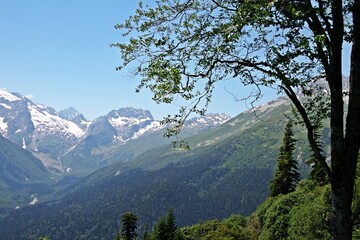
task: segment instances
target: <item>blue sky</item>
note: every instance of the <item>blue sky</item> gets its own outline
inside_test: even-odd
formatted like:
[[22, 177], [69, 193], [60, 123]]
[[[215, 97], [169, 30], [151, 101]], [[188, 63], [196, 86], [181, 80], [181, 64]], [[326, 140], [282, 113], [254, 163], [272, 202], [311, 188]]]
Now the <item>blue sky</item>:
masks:
[[[43, 0], [0, 0], [0, 27], [1, 31], [0, 44], [0, 88], [13, 92], [18, 92], [24, 95], [31, 96], [33, 101], [52, 107], [59, 111], [70, 106], [75, 107], [90, 120], [107, 113], [112, 110], [127, 106], [146, 109], [150, 110], [157, 120], [168, 114], [177, 112], [178, 107], [174, 105], [157, 104], [152, 101], [150, 92], [144, 91], [135, 94], [135, 88], [139, 81], [129, 79], [129, 73], [125, 71], [121, 72], [114, 71], [120, 62], [120, 54], [116, 48], [110, 48], [109, 44], [121, 41], [120, 32], [114, 29], [114, 25], [121, 22], [134, 12], [137, 6], [137, 1], [113, 0], [102, 1], [98, 0], [63, 0], [59, 1]], [[209, 112], [223, 113], [224, 112], [234, 116], [246, 109], [245, 102], [235, 102], [232, 97], [225, 89], [231, 90], [240, 97], [245, 97], [245, 93], [237, 92], [237, 88], [231, 82], [225, 82], [218, 85], [214, 94], [214, 98], [209, 108]]]
[[[114, 25], [121, 22], [134, 12], [138, 1], [130, 0], [63, 0], [59, 1], [45, 0], [0, 0], [0, 88], [13, 92], [17, 92], [31, 97], [34, 102], [41, 103], [59, 110], [73, 106], [91, 120], [99, 116], [107, 114], [111, 110], [123, 107], [136, 107], [150, 110], [156, 119], [160, 119], [165, 115], [177, 112], [178, 107], [174, 105], [157, 104], [152, 101], [150, 92], [144, 91], [134, 93], [138, 80], [129, 78], [129, 73], [125, 71], [120, 72], [114, 71], [120, 62], [120, 54], [116, 48], [109, 48], [110, 44], [122, 41], [119, 31], [114, 29]], [[247, 95], [240, 84], [233, 81], [225, 81], [217, 85], [214, 93], [214, 97], [208, 112], [221, 113], [229, 113], [232, 117], [247, 109], [245, 102], [236, 102], [233, 98], [225, 89], [229, 90], [241, 98]], [[274, 99], [274, 93], [270, 90], [264, 90], [265, 97], [263, 101]]]

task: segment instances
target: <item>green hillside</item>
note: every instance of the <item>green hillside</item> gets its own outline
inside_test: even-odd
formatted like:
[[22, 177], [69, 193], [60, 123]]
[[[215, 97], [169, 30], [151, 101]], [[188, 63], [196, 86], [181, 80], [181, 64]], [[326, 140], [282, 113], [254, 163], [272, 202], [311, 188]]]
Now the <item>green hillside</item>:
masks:
[[[0, 225], [0, 234], [13, 237], [7, 239], [36, 239], [42, 234], [54, 239], [86, 239], [90, 238], [107, 239], [115, 238], [116, 231], [119, 227], [120, 216], [126, 212], [133, 211], [138, 215], [140, 228], [147, 224], [151, 225], [170, 208], [174, 210], [179, 226], [185, 226], [209, 219], [221, 219], [235, 213], [248, 216], [268, 197], [269, 182], [272, 177], [287, 120], [284, 114], [291, 109], [281, 100], [261, 107], [255, 111], [247, 111], [221, 126], [188, 139], [192, 150], [174, 149], [171, 144], [147, 151], [130, 161], [116, 163], [97, 171], [76, 185], [56, 196], [54, 201], [33, 206], [12, 212]], [[307, 144], [303, 137], [300, 127], [296, 132], [295, 138], [299, 138], [295, 152], [296, 157], [304, 174], [308, 173], [304, 163], [308, 156]], [[30, 219], [26, 223], [20, 219]]]
[[43, 164], [28, 151], [25, 150], [1, 136], [0, 137], [0, 181], [0, 207], [9, 207], [13, 208], [27, 204], [32, 201], [31, 195], [42, 194], [46, 193], [50, 191], [49, 185], [50, 179], [50, 174]]

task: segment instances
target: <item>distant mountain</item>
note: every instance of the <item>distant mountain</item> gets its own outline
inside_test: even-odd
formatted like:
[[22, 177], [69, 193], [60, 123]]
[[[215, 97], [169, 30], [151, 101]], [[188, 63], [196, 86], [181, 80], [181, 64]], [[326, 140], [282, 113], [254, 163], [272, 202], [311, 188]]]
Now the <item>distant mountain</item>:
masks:
[[35, 196], [38, 194], [43, 194], [49, 192], [50, 190], [51, 174], [38, 158], [37, 159], [28, 151], [11, 142], [4, 137], [0, 136], [0, 191], [0, 206], [4, 207], [5, 206], [13, 208], [20, 205], [29, 204], [33, 199], [31, 195]]
[[[95, 119], [89, 126], [86, 134], [74, 148], [64, 155], [60, 157], [61, 162], [64, 167], [75, 174], [85, 175], [95, 170], [115, 162], [126, 162], [146, 151], [169, 143], [174, 139], [168, 139], [163, 137], [166, 126], [162, 126], [159, 121], [155, 120], [148, 110], [138, 109], [127, 107], [111, 111], [106, 115]], [[182, 136], [189, 136], [219, 126], [231, 118], [225, 114], [209, 114], [201, 117], [192, 119], [186, 122]]]
[[58, 115], [62, 118], [73, 122], [79, 126], [85, 131], [90, 123], [84, 116], [83, 114], [82, 114], [74, 108], [73, 107], [69, 107], [69, 108], [59, 111]]
[[[165, 214], [169, 208], [173, 209], [179, 227], [208, 219], [220, 219], [234, 213], [249, 215], [268, 196], [269, 182], [272, 177], [287, 120], [286, 116], [292, 110], [287, 99], [280, 98], [276, 100], [245, 112], [217, 127], [186, 138], [192, 150], [174, 149], [171, 144], [164, 144], [144, 152], [128, 161], [120, 161], [96, 171], [78, 184], [65, 192], [54, 202], [41, 204], [14, 212], [0, 223], [0, 235], [14, 237], [8, 239], [23, 239], [45, 235], [53, 239], [77, 238], [81, 236], [85, 238], [114, 239], [121, 215], [128, 211], [133, 211], [138, 215], [140, 230], [146, 224], [152, 225], [159, 217]], [[305, 131], [300, 127], [294, 129], [297, 141], [295, 155], [302, 173], [306, 174], [308, 167], [304, 164], [309, 155]], [[127, 146], [140, 147], [133, 141], [129, 141]], [[324, 128], [324, 135], [328, 137], [328, 128]], [[31, 219], [30, 223], [22, 221], [22, 219]], [[42, 217], [35, 218], [35, 214]]]
[[16, 93], [10, 93], [0, 89], [0, 133], [5, 137], [26, 149], [44, 153], [55, 159], [66, 152], [70, 148], [77, 143], [78, 139], [82, 137], [86, 132], [79, 126], [73, 122], [60, 117], [53, 108], [34, 103], [26, 97]]
[[[155, 120], [148, 110], [138, 109], [127, 107], [111, 111], [106, 116], [101, 116], [93, 121], [89, 121], [73, 107], [59, 111], [41, 104], [37, 104], [20, 94], [0, 90], [0, 134], [22, 147], [33, 152], [46, 166], [54, 172], [61, 174], [69, 174], [86, 175], [99, 168], [118, 161], [126, 161], [148, 150], [169, 142], [162, 138], [165, 126], [161, 126], [159, 121]], [[190, 121], [185, 126], [183, 135], [189, 136], [216, 127], [230, 119], [229, 115], [210, 114]], [[157, 139], [162, 139], [158, 141], [150, 140], [149, 135]], [[124, 146], [133, 141], [129, 149]], [[138, 146], [134, 149], [134, 144]]]

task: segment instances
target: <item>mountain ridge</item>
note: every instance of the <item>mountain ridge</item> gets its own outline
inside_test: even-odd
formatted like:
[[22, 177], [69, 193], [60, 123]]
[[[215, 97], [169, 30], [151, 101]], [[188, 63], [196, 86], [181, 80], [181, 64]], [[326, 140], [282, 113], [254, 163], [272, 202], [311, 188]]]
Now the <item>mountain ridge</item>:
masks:
[[[160, 125], [160, 121], [154, 119], [149, 110], [137, 109], [130, 107], [125, 107], [110, 111], [108, 114], [99, 117], [91, 121], [87, 120], [82, 114], [72, 107], [62, 110], [58, 112], [53, 108], [40, 104], [36, 104], [26, 97], [18, 93], [11, 93], [4, 90], [0, 90], [0, 134], [22, 147], [31, 151], [42, 160], [45, 160], [44, 164], [50, 169], [60, 174], [68, 174], [72, 171], [77, 172], [82, 172], [81, 175], [85, 175], [116, 160], [113, 157], [111, 161], [103, 160], [104, 156], [106, 157], [108, 150], [120, 147], [130, 141], [136, 141], [146, 135], [151, 134], [163, 134], [165, 126]], [[193, 130], [188, 132], [194, 134], [217, 126], [231, 118], [227, 115], [223, 114], [209, 114], [192, 120], [192, 124], [184, 126]]]

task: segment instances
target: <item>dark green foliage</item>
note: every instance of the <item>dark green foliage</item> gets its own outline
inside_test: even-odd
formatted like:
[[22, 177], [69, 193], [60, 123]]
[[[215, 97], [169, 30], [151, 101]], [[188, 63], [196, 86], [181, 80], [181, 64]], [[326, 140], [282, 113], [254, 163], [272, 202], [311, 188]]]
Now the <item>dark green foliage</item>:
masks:
[[[146, 161], [153, 161], [155, 164], [145, 163], [153, 166], [159, 162], [168, 162], [173, 161], [170, 157], [177, 158], [178, 162], [152, 171], [138, 169], [130, 170], [123, 170], [122, 164], [114, 165], [92, 175], [76, 187], [77, 190], [67, 196], [58, 203], [40, 205], [18, 211], [0, 223], [0, 234], [12, 235], [17, 240], [24, 239], [35, 231], [46, 234], [53, 239], [63, 239], [80, 236], [84, 237], [105, 237], [111, 239], [115, 238], [118, 225], [118, 216], [129, 211], [140, 213], [139, 225], [156, 221], [167, 209], [172, 208], [177, 218], [177, 225], [182, 226], [191, 224], [208, 219], [223, 218], [235, 212], [245, 215], [250, 215], [268, 194], [268, 184], [271, 177], [269, 158], [263, 154], [272, 154], [273, 150], [256, 153], [256, 147], [243, 144], [251, 142], [245, 138], [234, 137], [218, 145], [195, 149], [190, 152], [176, 152], [172, 154], [160, 152], [153, 156], [150, 152], [145, 156], [152, 156]], [[254, 142], [266, 143], [263, 139], [249, 129], [246, 134]], [[123, 172], [115, 177], [119, 168]], [[243, 160], [231, 161], [232, 157]], [[257, 159], [263, 162], [257, 165]]]
[[120, 233], [117, 233], [115, 239], [116, 240], [121, 240], [121, 238]]
[[176, 240], [176, 232], [177, 228], [175, 224], [175, 217], [173, 212], [171, 208], [167, 213], [166, 217], [161, 217], [158, 223], [155, 225], [152, 239], [155, 240]]
[[169, 210], [166, 216], [166, 225], [167, 235], [169, 240], [171, 239], [175, 239], [175, 235], [177, 228], [175, 221], [175, 217], [172, 209], [169, 209]]
[[124, 240], [133, 240], [137, 238], [137, 231], [136, 233], [137, 227], [137, 217], [134, 213], [130, 212], [126, 213], [122, 216], [122, 220], [121, 239]]
[[320, 187], [314, 182], [310, 180], [302, 180], [299, 184], [295, 192], [290, 193], [286, 195], [282, 195], [276, 198], [270, 198], [260, 206], [254, 215], [259, 216], [262, 227], [259, 239], [267, 240], [272, 239], [330, 239], [329, 230], [327, 224], [327, 219], [329, 219], [331, 208], [329, 199], [329, 186]]
[[293, 158], [293, 153], [295, 146], [295, 140], [293, 139], [292, 124], [290, 120], [285, 128], [285, 132], [282, 145], [280, 148], [280, 153], [277, 162], [277, 168], [275, 171], [275, 175], [270, 184], [270, 195], [274, 197], [280, 194], [286, 194], [294, 191], [297, 184], [300, 179], [300, 175], [298, 172], [297, 162]]
[[202, 223], [199, 223], [189, 227], [185, 227], [180, 229], [180, 233], [181, 239], [190, 240], [214, 240], [212, 239], [221, 240], [237, 240], [239, 239], [244, 240], [257, 239], [256, 233], [252, 227], [246, 224], [248, 224], [245, 218], [240, 215], [231, 215], [228, 219], [224, 219], [221, 223], [217, 220], [209, 220]]
[[[247, 168], [231, 171], [225, 169], [221, 171], [217, 170], [210, 173], [204, 162], [214, 160], [205, 157], [203, 164], [197, 163], [188, 167], [170, 166], [153, 172], [140, 170], [128, 172], [110, 180], [100, 182], [94, 186], [90, 186], [64, 199], [59, 203], [54, 203], [50, 205], [40, 204], [14, 212], [8, 217], [1, 221], [0, 233], [9, 236], [15, 236], [7, 240], [28, 239], [28, 236], [34, 233], [45, 234], [54, 239], [64, 239], [80, 237], [87, 238], [96, 236], [114, 239], [118, 226], [118, 216], [124, 212], [133, 211], [140, 212], [142, 217], [138, 225], [156, 221], [166, 209], [173, 208], [178, 217], [177, 221], [180, 226], [195, 223], [200, 220], [219, 218], [227, 216], [234, 212], [242, 211], [246, 215], [250, 214], [256, 207], [268, 194], [268, 184], [271, 174], [271, 170], [263, 169]], [[211, 174], [214, 174], [215, 178], [210, 178]], [[20, 219], [29, 219], [21, 222]], [[238, 199], [242, 199], [241, 204]]]
[[143, 230], [142, 240], [151, 240], [152, 237], [150, 232], [149, 231], [149, 225], [147, 224], [145, 224], [144, 231]]
[[[246, 216], [252, 213], [256, 208], [269, 195], [269, 184], [280, 144], [285, 124], [282, 120], [283, 112], [289, 109], [289, 105], [281, 105], [275, 102], [275, 106], [269, 104], [263, 109], [259, 108], [256, 116], [268, 121], [262, 121], [254, 116], [253, 112], [245, 112], [217, 129], [192, 137], [189, 142], [193, 146], [199, 146], [190, 151], [174, 150], [171, 146], [155, 149], [138, 157], [128, 164], [119, 163], [96, 172], [72, 188], [67, 190], [65, 197], [56, 202], [42, 204], [17, 211], [0, 223], [0, 234], [12, 235], [16, 240], [28, 238], [36, 233], [45, 234], [55, 240], [80, 237], [85, 238], [99, 238], [114, 239], [119, 226], [119, 216], [130, 211], [139, 213], [139, 229], [142, 230], [145, 223], [152, 223], [158, 220], [168, 209], [172, 208], [176, 216], [176, 222], [179, 227], [211, 219], [221, 219], [233, 213], [238, 213]], [[306, 152], [301, 154], [304, 161], [307, 157]], [[306, 144], [302, 144], [301, 151], [306, 150]]]
[[[320, 185], [324, 185], [329, 183], [329, 178], [320, 159], [317, 159], [313, 151], [312, 152], [311, 158], [306, 162], [311, 166], [310, 174], [310, 178], [318, 184]], [[322, 150], [323, 146], [321, 139], [320, 141], [321, 137], [319, 131], [322, 127], [320, 126], [322, 126], [319, 122], [319, 128], [318, 126], [315, 130], [314, 128], [314, 134], [315, 140], [320, 150], [321, 148]]]
[[329, 183], [329, 179], [327, 175], [322, 166], [321, 162], [315, 158], [312, 158], [307, 161], [307, 163], [311, 165], [310, 178], [311, 179], [320, 185], [324, 185]]

